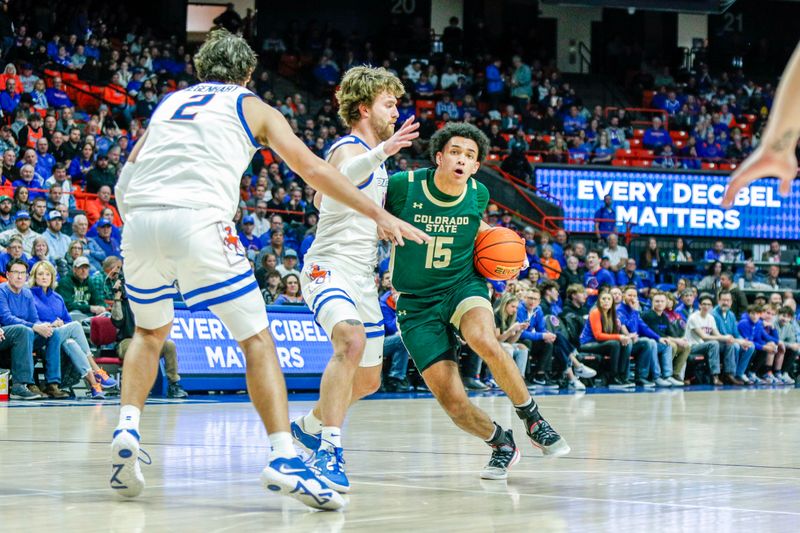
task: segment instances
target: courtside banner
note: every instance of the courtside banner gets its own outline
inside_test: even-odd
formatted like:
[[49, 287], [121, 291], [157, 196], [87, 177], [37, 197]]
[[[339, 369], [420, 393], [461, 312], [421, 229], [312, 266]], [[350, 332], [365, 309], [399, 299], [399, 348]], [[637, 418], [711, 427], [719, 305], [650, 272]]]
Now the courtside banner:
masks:
[[[243, 375], [245, 371], [245, 358], [238, 345], [220, 320], [210, 311], [191, 312], [186, 310], [176, 310], [170, 337], [176, 343], [180, 373], [190, 375]], [[332, 354], [332, 346], [325, 333], [315, 322], [312, 313], [303, 307], [296, 311], [268, 311], [269, 327], [275, 342], [278, 358], [284, 374], [289, 375], [322, 374]]]
[[536, 185], [563, 201], [565, 229], [570, 232], [593, 232], [594, 226], [592, 219], [598, 208], [602, 206], [604, 196], [610, 194], [614, 201], [619, 232], [625, 232], [626, 222], [634, 222], [633, 232], [645, 235], [665, 235], [709, 237], [727, 237], [800, 240], [800, 183], [795, 180], [790, 198], [781, 198], [778, 193], [778, 179], [758, 180], [740, 191], [733, 207], [727, 211], [719, 207], [729, 178], [728, 173], [715, 173], [657, 170], [621, 170], [617, 167], [572, 167], [549, 165], [536, 165]]

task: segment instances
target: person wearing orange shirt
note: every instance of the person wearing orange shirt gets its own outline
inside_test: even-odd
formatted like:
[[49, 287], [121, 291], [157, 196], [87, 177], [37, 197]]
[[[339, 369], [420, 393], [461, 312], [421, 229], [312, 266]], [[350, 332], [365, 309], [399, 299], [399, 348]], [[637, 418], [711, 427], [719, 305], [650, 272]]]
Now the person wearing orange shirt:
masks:
[[90, 225], [94, 225], [101, 217], [103, 210], [107, 208], [112, 210], [114, 214], [113, 224], [117, 227], [122, 227], [122, 220], [115, 206], [110, 203], [111, 195], [111, 187], [104, 185], [98, 189], [97, 198], [86, 201], [85, 209], [86, 215]]
[[608, 382], [610, 388], [617, 389], [628, 389], [636, 387], [628, 378], [630, 367], [630, 358], [632, 345], [630, 336], [622, 333], [621, 327], [610, 291], [601, 289], [594, 307], [590, 311], [588, 320], [580, 337], [580, 352], [610, 356], [610, 374]]
[[553, 257], [553, 248], [548, 245], [542, 246], [542, 255], [540, 259], [540, 262], [544, 269], [544, 273], [546, 277], [552, 280], [557, 280], [561, 274], [561, 266], [558, 260]]

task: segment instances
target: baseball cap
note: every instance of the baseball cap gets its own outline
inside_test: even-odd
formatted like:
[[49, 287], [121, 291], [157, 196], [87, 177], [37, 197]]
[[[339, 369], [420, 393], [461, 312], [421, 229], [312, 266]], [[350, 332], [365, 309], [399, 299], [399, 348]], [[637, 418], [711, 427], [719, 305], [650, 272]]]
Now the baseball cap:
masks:
[[26, 211], [18, 211], [15, 217], [15, 221], [16, 219], [25, 218], [29, 219], [31, 218], [29, 213]]
[[534, 240], [526, 240], [525, 243], [526, 247], [533, 247], [537, 245], [536, 241]]
[[[48, 213], [47, 218], [49, 220], [59, 219], [63, 219], [61, 212], [57, 210], [53, 210]], [[2, 202], [2, 197], [0, 197], [0, 202]]]
[[1, 195], [0, 198], [0, 202], [7, 201], [13, 202], [12, 198], [6, 195]]
[[100, 219], [97, 224], [97, 226], [98, 228], [103, 227], [107, 227], [112, 225], [110, 221], [106, 219]]
[[297, 258], [298, 256], [297, 252], [295, 250], [291, 249], [287, 249], [284, 255], [284, 257], [293, 257]]
[[251, 215], [246, 215], [248, 216], [244, 216], [242, 220], [242, 224], [255, 224], [255, 218]]
[[89, 266], [89, 260], [84, 256], [78, 256], [80, 257], [76, 258], [73, 264], [73, 267], [77, 268], [85, 266]]

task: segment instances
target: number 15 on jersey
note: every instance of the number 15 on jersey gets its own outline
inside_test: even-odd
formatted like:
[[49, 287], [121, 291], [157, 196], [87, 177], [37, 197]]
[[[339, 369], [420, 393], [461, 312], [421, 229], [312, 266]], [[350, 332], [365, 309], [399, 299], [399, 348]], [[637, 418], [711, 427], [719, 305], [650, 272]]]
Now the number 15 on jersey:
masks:
[[433, 236], [427, 245], [427, 251], [426, 255], [425, 268], [430, 269], [437, 269], [446, 268], [450, 265], [452, 256], [452, 251], [445, 246], [452, 245], [454, 241], [454, 237]]

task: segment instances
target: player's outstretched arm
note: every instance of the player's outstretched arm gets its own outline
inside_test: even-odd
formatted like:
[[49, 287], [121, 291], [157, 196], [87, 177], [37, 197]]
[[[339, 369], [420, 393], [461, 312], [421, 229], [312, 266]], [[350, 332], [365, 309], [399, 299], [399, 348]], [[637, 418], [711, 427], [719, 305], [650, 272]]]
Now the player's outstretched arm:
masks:
[[411, 225], [389, 214], [364, 195], [342, 174], [332, 166], [316, 156], [298, 139], [285, 119], [278, 111], [253, 97], [244, 99], [243, 108], [245, 120], [256, 138], [261, 142], [272, 147], [284, 161], [308, 183], [322, 193], [375, 220], [380, 238], [387, 239], [402, 245], [405, 237], [419, 244], [431, 240], [427, 235]]
[[758, 147], [732, 175], [726, 190], [723, 202], [723, 207], [731, 207], [738, 191], [757, 179], [765, 177], [777, 177], [781, 180], [780, 193], [785, 196], [790, 193], [792, 181], [797, 177], [798, 166], [795, 150], [800, 133], [800, 101], [797, 97], [800, 92], [800, 43], [789, 60], [780, 81], [767, 125]]

